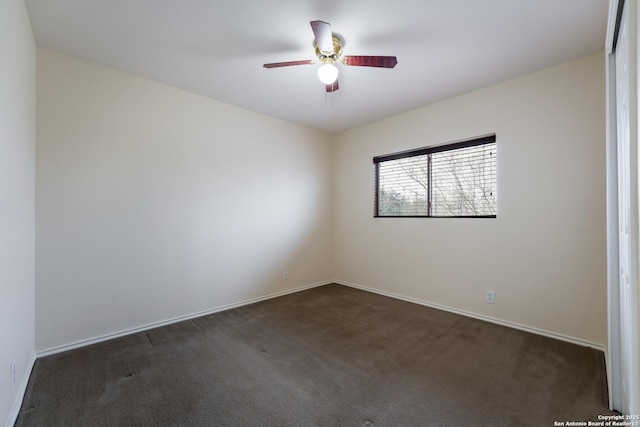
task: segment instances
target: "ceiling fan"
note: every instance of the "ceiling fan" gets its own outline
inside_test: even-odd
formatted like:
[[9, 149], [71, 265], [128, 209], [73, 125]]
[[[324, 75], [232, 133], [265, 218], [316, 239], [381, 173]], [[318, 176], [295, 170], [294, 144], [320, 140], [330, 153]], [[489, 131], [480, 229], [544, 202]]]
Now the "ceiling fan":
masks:
[[309, 22], [315, 37], [314, 46], [318, 60], [303, 60], [263, 64], [263, 68], [276, 68], [290, 66], [322, 63], [323, 65], [318, 68], [318, 76], [320, 80], [326, 87], [326, 92], [333, 92], [339, 89], [338, 78], [338, 70], [334, 63], [341, 63], [347, 66], [358, 66], [388, 68], [394, 68], [397, 63], [397, 58], [394, 56], [357, 56], [351, 55], [341, 56], [344, 43], [344, 39], [340, 36], [332, 32], [330, 24], [323, 21], [318, 20]]

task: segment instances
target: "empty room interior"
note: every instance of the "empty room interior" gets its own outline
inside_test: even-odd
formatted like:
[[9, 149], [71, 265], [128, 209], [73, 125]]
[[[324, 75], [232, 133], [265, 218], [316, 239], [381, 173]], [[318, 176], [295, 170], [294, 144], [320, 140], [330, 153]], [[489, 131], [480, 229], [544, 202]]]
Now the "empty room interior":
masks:
[[[244, 1], [2, 0], [0, 26], [0, 424], [8, 425], [588, 425], [640, 425], [638, 93], [638, 0], [424, 1]], [[473, 174], [474, 188], [462, 187], [464, 174]], [[321, 68], [339, 73], [325, 82]], [[475, 157], [463, 166], [463, 152]]]

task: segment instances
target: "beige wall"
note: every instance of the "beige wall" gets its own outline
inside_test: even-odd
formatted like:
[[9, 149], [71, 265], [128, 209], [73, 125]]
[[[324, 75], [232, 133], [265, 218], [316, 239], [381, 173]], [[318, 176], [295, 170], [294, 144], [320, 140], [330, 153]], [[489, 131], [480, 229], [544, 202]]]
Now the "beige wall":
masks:
[[[43, 351], [326, 281], [330, 279], [498, 320], [603, 347], [606, 340], [606, 296], [604, 140], [604, 71], [602, 54], [596, 54], [336, 135], [327, 135], [45, 49], [38, 49], [37, 243], [36, 349]], [[373, 219], [373, 156], [408, 149], [496, 132], [498, 144], [498, 219]], [[496, 304], [484, 304], [484, 289], [496, 290]], [[289, 281], [282, 281], [283, 270], [289, 270]]]
[[[606, 341], [605, 151], [605, 79], [603, 54], [589, 56], [390, 118], [338, 135], [335, 141], [334, 163], [335, 179], [334, 277], [339, 281], [533, 328], [604, 347]], [[498, 219], [373, 219], [373, 156], [478, 136], [496, 132], [498, 148]], [[495, 305], [484, 303], [485, 289], [495, 290]]]
[[[331, 279], [331, 147], [329, 135], [255, 113], [39, 47], [38, 54], [36, 272], [36, 349], [44, 350], [80, 342], [325, 281]], [[283, 281], [283, 271], [289, 271], [289, 280]]]
[[[0, 2], [0, 326], [0, 425], [13, 425], [23, 394], [34, 357], [34, 201], [35, 169], [35, 94], [36, 89], [35, 72], [36, 62], [35, 45], [23, 0], [8, 0]], [[12, 388], [10, 380], [10, 364], [15, 359], [15, 381]]]

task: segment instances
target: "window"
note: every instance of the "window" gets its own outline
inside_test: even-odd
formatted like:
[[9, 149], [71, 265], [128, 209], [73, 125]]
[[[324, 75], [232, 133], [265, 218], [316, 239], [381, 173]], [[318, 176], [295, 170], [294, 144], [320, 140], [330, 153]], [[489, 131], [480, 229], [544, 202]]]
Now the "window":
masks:
[[496, 141], [495, 134], [461, 142], [418, 149], [374, 157], [376, 184], [375, 217], [472, 217], [495, 218], [497, 214], [496, 175]]

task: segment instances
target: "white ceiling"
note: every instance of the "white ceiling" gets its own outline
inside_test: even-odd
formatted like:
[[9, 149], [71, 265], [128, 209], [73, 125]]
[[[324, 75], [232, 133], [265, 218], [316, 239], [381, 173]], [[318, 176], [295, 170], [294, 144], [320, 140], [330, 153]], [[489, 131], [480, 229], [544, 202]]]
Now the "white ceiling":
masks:
[[[25, 0], [37, 44], [255, 111], [331, 132], [338, 132], [604, 49], [608, 0], [598, 0], [251, 0]], [[340, 90], [328, 95], [316, 77], [317, 64], [265, 70], [263, 63], [315, 58], [310, 20], [325, 20], [345, 39], [344, 55], [396, 55], [399, 64], [393, 69], [340, 66]]]

